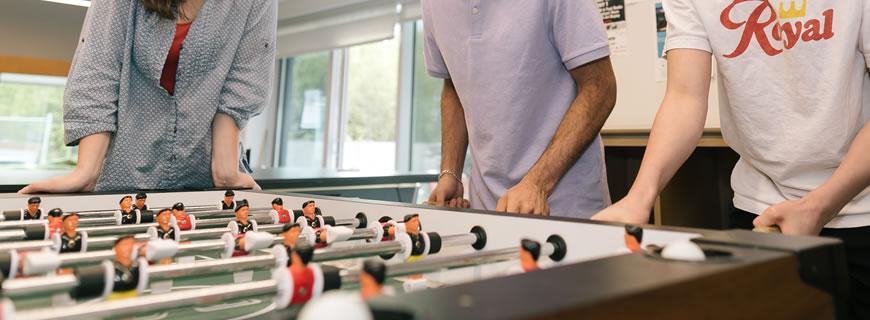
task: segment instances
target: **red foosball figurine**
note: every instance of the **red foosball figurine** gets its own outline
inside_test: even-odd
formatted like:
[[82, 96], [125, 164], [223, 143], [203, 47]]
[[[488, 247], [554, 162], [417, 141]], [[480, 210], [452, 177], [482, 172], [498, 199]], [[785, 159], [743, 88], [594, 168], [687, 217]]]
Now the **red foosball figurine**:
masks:
[[643, 237], [643, 228], [636, 226], [626, 225], [624, 237], [625, 245], [628, 250], [632, 252], [637, 252], [641, 250], [641, 245]]
[[384, 290], [383, 284], [384, 284], [386, 276], [386, 266], [381, 262], [373, 260], [368, 260], [364, 262], [358, 278], [359, 280], [360, 292], [363, 299], [369, 299], [377, 297], [383, 294]]
[[184, 231], [193, 229], [193, 220], [190, 216], [185, 213], [185, 208], [183, 203], [180, 202], [173, 205], [172, 210], [174, 218], [175, 216], [176, 224], [180, 230]]
[[293, 216], [289, 211], [283, 207], [283, 199], [279, 197], [272, 200], [272, 209], [270, 212], [270, 214], [273, 219], [273, 224], [283, 224], [292, 222]]
[[534, 271], [539, 269], [538, 264], [538, 260], [540, 255], [541, 247], [540, 243], [536, 241], [528, 239], [522, 239], [520, 247], [520, 265], [524, 273]]
[[304, 303], [310, 300], [313, 293], [315, 281], [315, 273], [313, 269], [308, 266], [313, 256], [314, 248], [302, 242], [294, 247], [291, 257], [289, 269], [293, 282], [293, 295], [290, 304], [299, 304]]
[[62, 228], [62, 224], [63, 212], [60, 208], [54, 208], [48, 212], [48, 216], [47, 216], [49, 232], [48, 235], [50, 237], [61, 232]]

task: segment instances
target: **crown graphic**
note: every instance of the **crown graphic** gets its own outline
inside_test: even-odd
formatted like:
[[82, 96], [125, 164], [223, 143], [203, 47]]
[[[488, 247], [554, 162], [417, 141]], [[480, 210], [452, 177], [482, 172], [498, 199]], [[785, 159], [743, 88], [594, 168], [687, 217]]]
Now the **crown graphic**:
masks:
[[781, 0], [779, 7], [779, 18], [782, 19], [798, 18], [803, 17], [806, 15], [807, 4], [807, 0], [802, 0], [802, 5], [800, 9], [796, 8], [796, 0], [791, 0], [791, 4], [789, 10], [785, 10], [784, 3], [789, 0]]

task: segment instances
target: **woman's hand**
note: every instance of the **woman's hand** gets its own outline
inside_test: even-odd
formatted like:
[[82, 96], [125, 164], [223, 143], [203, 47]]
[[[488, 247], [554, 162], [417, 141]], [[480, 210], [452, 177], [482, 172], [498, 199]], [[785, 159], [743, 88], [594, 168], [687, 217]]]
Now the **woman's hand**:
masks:
[[84, 137], [80, 141], [78, 155], [78, 163], [75, 169], [69, 174], [33, 183], [20, 190], [19, 193], [23, 194], [38, 193], [67, 193], [90, 192], [94, 190], [109, 145], [110, 137], [109, 132], [103, 132]]
[[249, 174], [240, 172], [239, 167], [239, 129], [233, 119], [228, 115], [221, 113], [217, 113], [213, 121], [212, 158], [211, 167], [213, 181], [215, 188], [231, 188], [260, 190], [260, 187]]

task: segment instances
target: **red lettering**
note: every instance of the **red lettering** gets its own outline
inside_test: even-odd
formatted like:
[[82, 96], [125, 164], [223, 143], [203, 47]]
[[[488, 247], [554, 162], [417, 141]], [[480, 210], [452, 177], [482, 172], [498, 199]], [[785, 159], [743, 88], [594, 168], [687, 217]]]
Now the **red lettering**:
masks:
[[[764, 53], [770, 56], [780, 55], [784, 50], [792, 49], [800, 42], [818, 41], [832, 39], [834, 35], [833, 25], [834, 15], [834, 9], [829, 9], [823, 12], [823, 22], [819, 19], [811, 19], [804, 21], [792, 21], [780, 22], [776, 11], [769, 1], [745, 0], [734, 0], [721, 12], [720, 19], [723, 26], [730, 30], [742, 30], [741, 38], [736, 48], [730, 53], [723, 56], [727, 58], [735, 58], [746, 52], [754, 39]], [[736, 21], [732, 19], [732, 15], [737, 5], [751, 1], [757, 4], [745, 21]], [[784, 44], [782, 49], [774, 47], [770, 38], [775, 42]], [[769, 26], [770, 32], [766, 32]]]
[[[783, 50], [774, 48], [770, 43], [764, 29], [769, 25], [776, 21], [777, 17], [773, 6], [767, 1], [760, 1], [758, 6], [752, 12], [747, 20], [743, 22], [736, 22], [732, 21], [730, 16], [732, 11], [736, 5], [750, 0], [734, 0], [734, 2], [723, 11], [720, 17], [723, 25], [728, 29], [735, 30], [743, 26], [744, 29], [742, 37], [737, 47], [732, 53], [725, 55], [726, 58], [734, 58], [743, 54], [748, 48], [754, 37], [758, 43], [766, 54], [773, 56], [780, 54]], [[761, 17], [765, 12], [769, 13], [766, 21], [761, 22]]]

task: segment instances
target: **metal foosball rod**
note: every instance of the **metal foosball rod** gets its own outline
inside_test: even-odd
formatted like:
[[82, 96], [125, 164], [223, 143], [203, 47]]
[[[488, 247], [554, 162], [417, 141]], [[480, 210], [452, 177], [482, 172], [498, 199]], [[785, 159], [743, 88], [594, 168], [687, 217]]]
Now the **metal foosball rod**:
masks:
[[[272, 254], [238, 257], [226, 259], [149, 266], [143, 263], [139, 273], [139, 280], [142, 288], [146, 288], [152, 283], [169, 280], [219, 275], [244, 271], [265, 269], [287, 265], [286, 248], [280, 245], [273, 248]], [[82, 281], [61, 277], [52, 276], [7, 280], [8, 285], [4, 285], [2, 294], [9, 297], [46, 296], [62, 293], [69, 293], [74, 296], [81, 291]], [[328, 248], [315, 250], [312, 261], [321, 262], [366, 257], [402, 254], [401, 258], [407, 259], [412, 252], [411, 243], [396, 240], [374, 243], [353, 247], [334, 249]], [[424, 255], [435, 254], [447, 247], [469, 246], [479, 250], [485, 246], [486, 237], [484, 229], [476, 226], [470, 233], [434, 237], [430, 239], [444, 239], [442, 244], [429, 247], [435, 251], [421, 253]], [[181, 252], [194, 253], [202, 253], [233, 249], [231, 241], [212, 240], [182, 244], [177, 247], [176, 256]], [[104, 264], [115, 255], [112, 251], [95, 252], [61, 255], [59, 265], [65, 267], [86, 262], [100, 261]], [[100, 278], [99, 269], [93, 270], [96, 266], [91, 266], [79, 277], [90, 278]], [[283, 239], [275, 236], [270, 242], [278, 242]], [[99, 290], [87, 290], [88, 292], [99, 293], [104, 292]]]
[[[202, 303], [255, 296], [274, 296], [277, 308], [283, 308], [289, 305], [294, 293], [293, 279], [287, 268], [275, 268], [271, 279], [238, 284], [219, 285], [207, 288], [131, 298], [126, 300], [97, 302], [93, 304], [72, 306], [61, 310], [52, 309], [24, 311], [16, 314], [17, 319], [35, 320], [52, 319], [60, 317], [89, 318], [145, 313]], [[417, 262], [387, 266], [387, 275], [391, 277], [428, 273], [442, 270], [497, 263], [517, 259], [520, 248], [506, 248], [488, 251], [482, 251], [455, 256], [446, 256]], [[541, 246], [541, 255], [549, 255], [555, 262], [565, 257], [567, 247], [561, 237], [555, 235], [548, 238], [547, 243]], [[333, 290], [359, 281], [359, 270], [352, 271], [340, 271], [340, 281], [326, 286], [321, 290]], [[316, 292], [311, 296], [318, 296], [321, 292]]]

